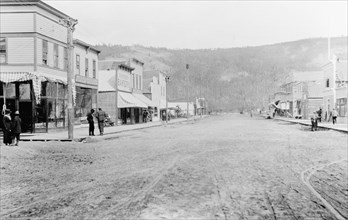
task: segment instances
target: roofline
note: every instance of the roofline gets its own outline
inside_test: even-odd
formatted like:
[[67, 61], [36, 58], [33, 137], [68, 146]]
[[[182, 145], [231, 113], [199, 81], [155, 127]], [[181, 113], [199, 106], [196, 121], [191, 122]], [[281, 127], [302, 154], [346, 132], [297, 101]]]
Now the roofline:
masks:
[[98, 53], [98, 54], [102, 52], [101, 51], [97, 49], [93, 46], [85, 42], [78, 39], [74, 39], [73, 42], [75, 44], [76, 44], [86, 47], [87, 49], [91, 49]]
[[74, 19], [72, 18], [68, 15], [55, 8], [40, 0], [18, 0], [14, 1], [8, 0], [1, 0], [0, 3], [1, 6], [16, 6], [29, 5], [33, 5], [41, 8], [61, 18], [70, 18], [77, 21], [77, 19]]
[[97, 61], [100, 63], [105, 62], [115, 62], [119, 65], [116, 66], [119, 67], [121, 66], [131, 71], [132, 71], [136, 68], [134, 68], [126, 64], [127, 62], [116, 61], [112, 60], [101, 60]]
[[134, 60], [134, 61], [139, 63], [143, 66], [145, 63], [135, 58], [130, 59], [133, 60]]

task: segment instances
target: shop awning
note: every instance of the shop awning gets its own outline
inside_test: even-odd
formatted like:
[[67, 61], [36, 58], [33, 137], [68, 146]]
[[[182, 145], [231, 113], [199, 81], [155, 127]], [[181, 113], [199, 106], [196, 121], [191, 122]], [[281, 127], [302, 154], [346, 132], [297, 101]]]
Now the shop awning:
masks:
[[118, 108], [129, 108], [133, 107], [146, 108], [148, 107], [147, 104], [143, 103], [142, 101], [138, 99], [130, 93], [120, 92], [119, 90], [118, 95], [118, 102], [117, 104]]
[[145, 103], [149, 108], [149, 106], [153, 107], [157, 106], [153, 101], [149, 99], [145, 96], [142, 94], [138, 94], [134, 93], [133, 95], [142, 102]]
[[66, 77], [58, 76], [53, 75], [41, 72], [0, 72], [0, 82], [6, 83], [19, 82], [27, 81], [31, 80], [48, 81], [55, 82], [59, 82], [64, 84], [68, 84], [67, 83]]

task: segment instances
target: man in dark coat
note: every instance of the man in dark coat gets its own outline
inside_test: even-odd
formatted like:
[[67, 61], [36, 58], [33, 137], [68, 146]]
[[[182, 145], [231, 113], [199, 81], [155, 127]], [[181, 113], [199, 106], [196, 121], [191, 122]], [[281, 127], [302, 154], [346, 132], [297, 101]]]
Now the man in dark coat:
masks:
[[12, 130], [13, 140], [12, 145], [17, 146], [18, 146], [20, 140], [21, 126], [21, 120], [19, 116], [19, 111], [16, 111], [15, 114], [15, 116], [12, 123]]
[[98, 122], [98, 126], [100, 133], [101, 137], [103, 135], [104, 131], [104, 126], [105, 120], [107, 116], [107, 114], [100, 108], [99, 107], [97, 114], [96, 112], [96, 117]]
[[2, 119], [3, 125], [3, 143], [6, 145], [10, 145], [12, 141], [11, 136], [11, 122], [12, 122], [10, 114], [12, 112], [8, 109], [5, 110], [5, 115], [3, 117], [3, 121]]
[[89, 124], [89, 136], [94, 136], [94, 122], [93, 117], [94, 113], [94, 109], [91, 109], [89, 113], [87, 115], [87, 120]]

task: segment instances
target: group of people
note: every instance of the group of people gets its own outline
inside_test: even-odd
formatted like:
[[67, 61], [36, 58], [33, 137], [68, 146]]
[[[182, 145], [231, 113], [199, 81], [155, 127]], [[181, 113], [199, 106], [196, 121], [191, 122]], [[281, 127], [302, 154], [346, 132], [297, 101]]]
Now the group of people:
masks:
[[[312, 116], [311, 119], [311, 130], [313, 131], [318, 129], [318, 122], [322, 122], [322, 112], [323, 114], [321, 107], [318, 111], [314, 111]], [[333, 125], [334, 124], [338, 123], [336, 122], [338, 115], [338, 113], [336, 109], [333, 109], [332, 113], [331, 111]]]
[[96, 114], [94, 109], [91, 109], [89, 113], [87, 115], [87, 120], [89, 124], [89, 136], [95, 136], [94, 133], [94, 128], [95, 130], [94, 123], [94, 117], [97, 119], [99, 131], [101, 136], [105, 133], [104, 132], [105, 121], [108, 116], [101, 108], [98, 108], [98, 112], [97, 110]]
[[3, 137], [3, 143], [6, 145], [14, 146], [18, 146], [19, 145], [21, 130], [21, 119], [19, 116], [19, 111], [16, 111], [13, 118], [12, 116], [11, 118], [11, 110], [7, 109], [6, 109], [4, 113], [2, 121]]

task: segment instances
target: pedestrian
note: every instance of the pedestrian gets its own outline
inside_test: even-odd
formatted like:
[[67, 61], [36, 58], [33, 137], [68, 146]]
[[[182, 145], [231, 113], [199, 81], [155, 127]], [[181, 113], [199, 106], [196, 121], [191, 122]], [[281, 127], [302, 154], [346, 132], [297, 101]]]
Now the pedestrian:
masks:
[[312, 116], [311, 117], [311, 130], [313, 131], [317, 131], [318, 120], [318, 116], [316, 111], [314, 111]]
[[96, 113], [96, 117], [98, 122], [98, 126], [100, 133], [101, 137], [104, 133], [105, 120], [107, 116], [107, 114], [100, 108], [98, 108], [98, 112]]
[[19, 116], [19, 112], [18, 109], [15, 113], [15, 116], [12, 123], [12, 146], [18, 146], [20, 140], [21, 128], [21, 122], [22, 122], [20, 117]]
[[87, 115], [87, 120], [89, 124], [89, 136], [95, 136], [94, 133], [94, 128], [95, 130], [94, 123], [94, 118], [93, 120], [94, 112], [95, 112], [94, 109], [91, 109], [89, 113]]
[[322, 109], [320, 106], [320, 108], [317, 112], [318, 118], [318, 122], [322, 123], [321, 122], [322, 116]]
[[338, 123], [336, 122], [338, 114], [338, 113], [336, 109], [333, 109], [332, 114], [332, 118], [333, 124]]
[[3, 118], [2, 122], [3, 126], [3, 143], [6, 145], [10, 145], [12, 141], [11, 136], [11, 122], [12, 124], [11, 115], [10, 117], [11, 111], [8, 109], [6, 109]]

